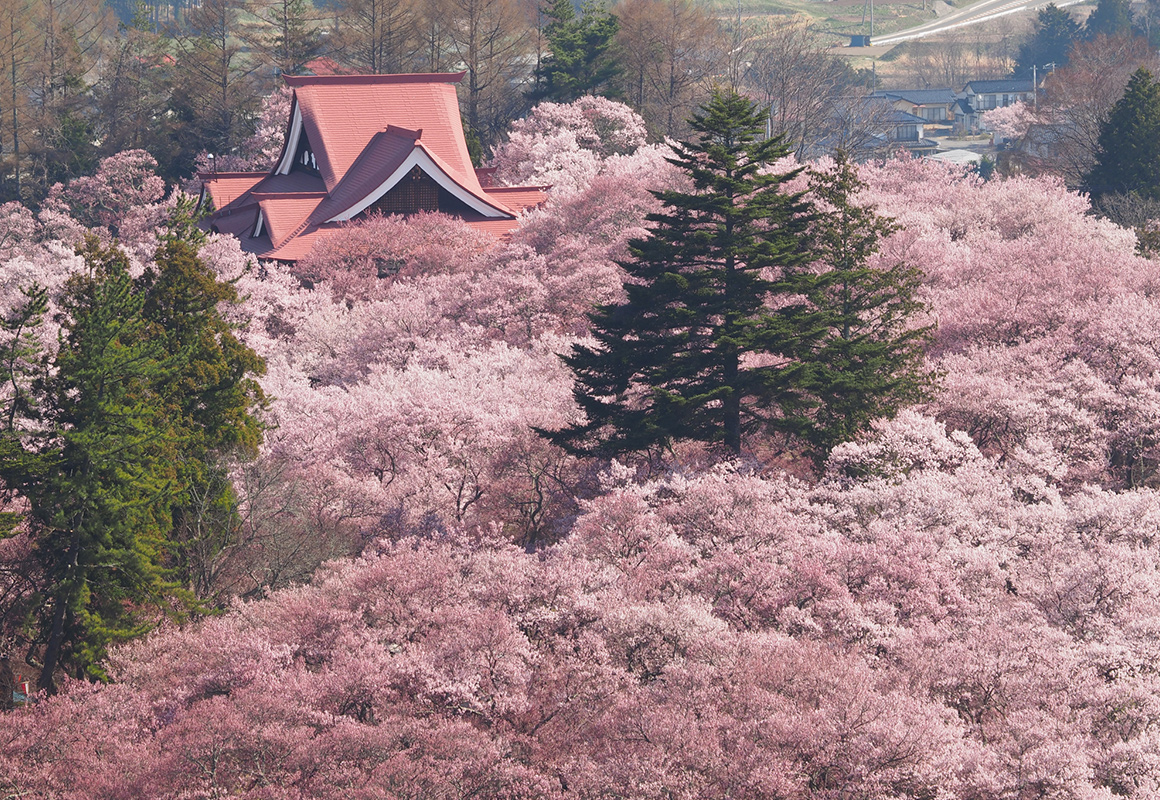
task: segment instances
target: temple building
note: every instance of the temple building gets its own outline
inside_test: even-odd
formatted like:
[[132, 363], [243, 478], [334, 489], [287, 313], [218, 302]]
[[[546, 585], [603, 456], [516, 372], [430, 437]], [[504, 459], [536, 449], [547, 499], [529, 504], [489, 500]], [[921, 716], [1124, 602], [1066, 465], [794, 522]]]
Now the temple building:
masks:
[[516, 227], [519, 212], [545, 201], [544, 187], [491, 187], [490, 170], [473, 168], [464, 136], [455, 85], [465, 74], [440, 74], [285, 76], [293, 92], [291, 112], [281, 156], [269, 173], [202, 173], [202, 202], [211, 201], [213, 210], [204, 223], [212, 230], [237, 236], [245, 250], [261, 258], [294, 261], [306, 256], [315, 242], [341, 228], [345, 223], [375, 212], [404, 215], [434, 210], [459, 217], [474, 227], [502, 236]]

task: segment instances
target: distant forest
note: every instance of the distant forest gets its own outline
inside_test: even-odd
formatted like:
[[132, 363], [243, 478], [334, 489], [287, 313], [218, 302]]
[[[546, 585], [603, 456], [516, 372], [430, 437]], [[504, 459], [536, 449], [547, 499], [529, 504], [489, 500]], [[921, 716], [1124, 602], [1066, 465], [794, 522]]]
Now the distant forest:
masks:
[[[313, 4], [306, 0], [213, 0], [151, 4], [119, 0], [0, 0], [0, 198], [37, 206], [53, 184], [93, 172], [99, 159], [133, 147], [149, 150], [170, 182], [190, 176], [200, 154], [231, 155], [260, 123], [260, 102], [280, 84], [279, 75], [309, 72], [385, 73], [466, 71], [460, 87], [465, 126], [476, 156], [485, 158], [510, 123], [543, 99], [566, 102], [589, 93], [621, 99], [642, 114], [654, 138], [686, 133], [685, 121], [716, 85], [747, 82], [762, 103], [779, 96], [795, 121], [807, 120], [829, 100], [866, 83], [798, 20], [748, 24], [744, 32], [690, 0], [623, 0], [612, 9], [594, 0], [577, 9], [570, 0], [542, 5], [536, 0], [347, 0]], [[808, 123], [796, 122], [788, 138], [795, 147], [811, 139]], [[796, 76], [793, 100], [784, 98], [785, 76]]]

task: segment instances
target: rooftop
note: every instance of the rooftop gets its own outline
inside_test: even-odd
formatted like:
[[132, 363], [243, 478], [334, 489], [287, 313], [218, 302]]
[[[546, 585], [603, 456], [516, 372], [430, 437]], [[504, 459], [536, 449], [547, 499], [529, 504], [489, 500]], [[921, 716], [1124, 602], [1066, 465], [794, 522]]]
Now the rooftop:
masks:
[[491, 187], [489, 171], [483, 170], [483, 182], [470, 160], [463, 131], [455, 85], [464, 74], [343, 75], [285, 76], [294, 94], [282, 151], [269, 173], [202, 174], [206, 194], [216, 209], [208, 221], [216, 230], [237, 234], [245, 249], [267, 258], [295, 260], [310, 250], [305, 245], [369, 210], [406, 214], [425, 210], [451, 212], [474, 226], [503, 234], [515, 227], [519, 211], [545, 201], [544, 187]]

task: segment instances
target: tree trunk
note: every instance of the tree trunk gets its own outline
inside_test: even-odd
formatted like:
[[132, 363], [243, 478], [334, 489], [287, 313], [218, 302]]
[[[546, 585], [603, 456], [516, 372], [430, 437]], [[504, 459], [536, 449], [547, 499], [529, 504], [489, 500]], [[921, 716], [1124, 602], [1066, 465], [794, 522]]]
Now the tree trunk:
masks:
[[79, 557], [80, 535], [79, 530], [73, 530], [66, 560], [66, 572], [57, 585], [57, 589], [53, 600], [54, 604], [52, 624], [47, 642], [42, 669], [38, 682], [38, 688], [52, 695], [56, 692], [54, 674], [60, 659], [64, 638], [64, 625], [69, 599], [71, 578], [75, 576]]

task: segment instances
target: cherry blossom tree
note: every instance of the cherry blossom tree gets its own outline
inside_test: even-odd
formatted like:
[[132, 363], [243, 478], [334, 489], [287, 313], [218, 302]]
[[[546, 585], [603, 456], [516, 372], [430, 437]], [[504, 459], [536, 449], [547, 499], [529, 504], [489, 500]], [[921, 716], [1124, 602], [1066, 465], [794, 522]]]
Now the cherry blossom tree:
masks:
[[1154, 617], [1160, 595], [1153, 552], [1160, 497], [1150, 489], [1032, 499], [1019, 488], [1018, 468], [984, 456], [964, 434], [907, 411], [862, 442], [840, 445], [817, 485], [751, 473], [734, 465], [637, 484], [615, 466], [605, 477], [605, 493], [585, 504], [567, 539], [532, 559], [496, 535], [459, 529], [372, 545], [359, 560], [333, 562], [308, 585], [285, 589], [195, 626], [158, 633], [115, 654], [111, 687], [74, 684], [64, 696], [0, 718], [1, 764], [14, 792], [122, 791], [162, 798], [228, 792], [241, 796], [328, 797], [439, 786], [503, 797], [635, 796], [659, 788], [679, 797], [1004, 797], [1145, 798], [1157, 791]]
[[1053, 450], [1066, 466], [1064, 484], [1072, 488], [1087, 480], [1110, 486], [1134, 485], [1150, 479], [1156, 465], [1155, 440], [1160, 398], [1151, 391], [1158, 366], [1150, 332], [1156, 278], [1151, 262], [1135, 254], [1135, 234], [1089, 215], [1087, 198], [1067, 191], [1058, 178], [1019, 178], [985, 183], [954, 169], [912, 160], [899, 160], [863, 170], [881, 211], [894, 217], [903, 228], [884, 244], [882, 257], [918, 263], [927, 274], [925, 291], [939, 325], [930, 358], [946, 374], [933, 410], [954, 427], [969, 432], [986, 453], [1008, 459], [1021, 449]]
[[[571, 183], [500, 242], [441, 215], [375, 218], [330, 239], [295, 267], [253, 261], [231, 237], [205, 236], [199, 256], [245, 300], [223, 311], [241, 341], [266, 358], [267, 436], [257, 460], [222, 455], [237, 501], [235, 538], [205, 562], [207, 597], [223, 614], [162, 629], [111, 654], [108, 686], [69, 681], [58, 696], [0, 716], [0, 790], [15, 797], [322, 798], [393, 796], [847, 798], [1152, 798], [1160, 792], [1157, 529], [1160, 525], [1160, 358], [1154, 340], [1160, 317], [1155, 263], [1136, 256], [1136, 234], [1089, 215], [1088, 201], [1051, 178], [986, 181], [957, 168], [909, 158], [862, 166], [859, 198], [896, 223], [870, 264], [914, 263], [926, 275], [918, 292], [938, 326], [925, 358], [941, 377], [934, 398], [835, 448], [822, 468], [784, 462], [712, 463], [702, 452], [673, 451], [644, 477], [622, 464], [593, 464], [561, 454], [533, 432], [570, 425], [578, 417], [558, 355], [588, 335], [587, 310], [620, 297], [626, 240], [647, 235], [644, 217], [658, 207], [650, 190], [677, 186], [660, 147], [608, 145], [619, 129], [587, 131], [604, 101], [538, 111], [528, 124], [527, 176], [558, 170]], [[81, 183], [62, 186], [36, 215], [14, 204], [0, 208], [0, 304], [6, 317], [37, 283], [50, 308], [36, 336], [54, 342], [53, 295], [81, 265], [72, 245], [87, 228], [127, 241], [137, 271], [151, 255], [150, 220], [170, 226], [181, 198], [151, 188], [149, 163], [127, 155]], [[36, 600], [23, 498], [2, 492], [0, 516], [0, 636], [16, 631]], [[555, 167], [549, 140], [560, 135], [583, 157]]]
[[602, 169], [603, 163], [611, 157], [631, 155], [646, 145], [647, 132], [644, 120], [626, 105], [597, 96], [585, 96], [566, 104], [544, 102], [535, 107], [527, 118], [514, 122], [507, 141], [497, 147], [493, 162], [500, 180], [509, 184], [550, 184], [559, 194], [569, 194], [583, 189]]

